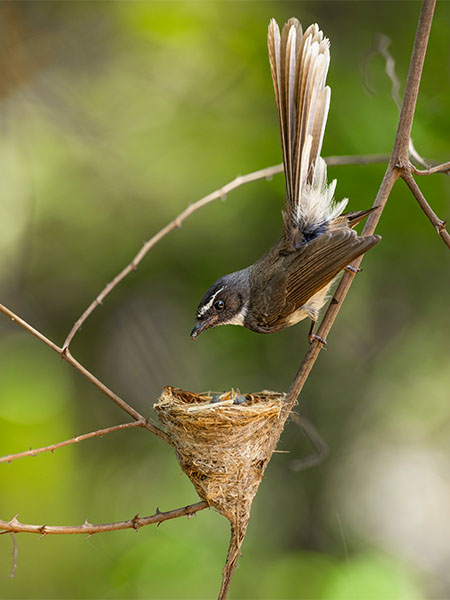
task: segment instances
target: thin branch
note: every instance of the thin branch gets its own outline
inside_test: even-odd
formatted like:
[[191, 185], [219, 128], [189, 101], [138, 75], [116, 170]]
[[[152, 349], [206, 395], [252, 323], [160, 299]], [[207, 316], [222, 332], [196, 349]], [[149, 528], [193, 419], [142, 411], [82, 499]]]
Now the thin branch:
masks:
[[293, 421], [303, 432], [305, 436], [313, 446], [316, 452], [313, 454], [300, 459], [297, 459], [291, 462], [290, 467], [293, 471], [302, 471], [319, 465], [328, 457], [328, 446], [325, 441], [319, 433], [316, 427], [306, 418], [294, 412], [291, 412], [291, 417]]
[[[63, 349], [66, 350], [74, 337], [85, 321], [117, 285], [130, 273], [136, 271], [139, 264], [148, 252], [152, 248], [168, 234], [175, 229], [180, 227], [184, 220], [201, 208], [218, 199], [223, 199], [232, 191], [244, 185], [264, 178], [269, 179], [275, 175], [283, 172], [283, 165], [279, 164], [256, 171], [236, 178], [219, 189], [214, 191], [190, 205], [148, 241], [143, 246], [130, 263], [109, 283], [105, 287], [86, 309], [72, 327], [63, 344]], [[329, 166], [359, 164], [359, 165], [388, 162], [390, 155], [380, 154], [375, 155], [333, 156], [325, 159]]]
[[410, 172], [405, 171], [402, 175], [402, 178], [406, 183], [426, 215], [448, 248], [450, 248], [450, 235], [446, 228], [446, 221], [439, 219], [430, 206], [424, 196]]
[[95, 437], [101, 437], [109, 433], [125, 429], [140, 427], [145, 428], [145, 419], [113, 426], [77, 436], [67, 440], [54, 444], [48, 445], [48, 446], [21, 452], [0, 457], [0, 463], [9, 463], [20, 458], [39, 455], [38, 454], [49, 451], [53, 453], [56, 449], [86, 440]]
[[408, 162], [409, 144], [417, 99], [420, 85], [423, 68], [434, 12], [436, 0], [424, 0], [422, 4], [408, 75], [405, 90], [393, 152], [391, 160], [396, 160], [398, 167], [406, 166]]
[[324, 158], [328, 166], [360, 165], [379, 164], [388, 163], [390, 156], [389, 154], [370, 154], [366, 155], [349, 155], [331, 156]]
[[0, 533], [14, 532], [19, 533], [25, 532], [38, 534], [42, 536], [47, 535], [85, 534], [92, 535], [97, 533], [129, 529], [133, 529], [137, 530], [144, 526], [157, 523], [158, 524], [164, 521], [181, 517], [186, 516], [190, 517], [199, 511], [208, 508], [208, 504], [203, 501], [170, 511], [164, 512], [160, 512], [158, 507], [153, 515], [145, 517], [134, 516], [131, 520], [102, 524], [91, 524], [87, 520], [80, 526], [59, 526], [37, 525], [25, 524], [18, 521], [17, 515], [9, 521], [0, 520]]
[[61, 348], [5, 306], [0, 303], [0, 311], [20, 326], [39, 339], [57, 353], [77, 370], [87, 379], [135, 420], [145, 422], [144, 427], [171, 445], [170, 439], [166, 433], [145, 419], [145, 417], [138, 412], [111, 390], [75, 359], [68, 350]]
[[440, 173], [448, 174], [450, 170], [450, 161], [442, 164], [430, 167], [430, 168], [423, 170], [418, 169], [411, 164], [411, 170], [414, 174], [419, 175], [429, 175], [433, 174]]
[[14, 532], [10, 532], [10, 536], [12, 541], [13, 548], [11, 552], [12, 556], [12, 565], [9, 577], [14, 579], [15, 575], [17, 566], [17, 562], [18, 550], [16, 537]]

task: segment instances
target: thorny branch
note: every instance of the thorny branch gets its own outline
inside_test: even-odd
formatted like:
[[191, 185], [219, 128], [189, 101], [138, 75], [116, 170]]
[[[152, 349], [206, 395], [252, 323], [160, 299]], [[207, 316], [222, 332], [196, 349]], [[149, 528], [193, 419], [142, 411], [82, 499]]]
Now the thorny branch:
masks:
[[39, 339], [45, 344], [57, 353], [77, 370], [123, 410], [137, 421], [142, 421], [144, 427], [165, 441], [170, 444], [170, 439], [163, 431], [154, 425], [111, 390], [91, 373], [72, 356], [68, 349], [61, 348], [5, 306], [0, 303], [0, 311], [23, 328]]
[[181, 508], [165, 512], [160, 512], [158, 507], [153, 515], [145, 517], [140, 517], [137, 515], [127, 521], [123, 521], [103, 524], [91, 524], [86, 520], [81, 526], [61, 526], [35, 525], [25, 524], [18, 521], [17, 515], [9, 521], [0, 520], [0, 535], [9, 532], [14, 532], [18, 533], [22, 532], [38, 534], [42, 536], [49, 535], [80, 534], [92, 535], [98, 533], [128, 529], [132, 529], [139, 530], [141, 527], [152, 524], [159, 524], [164, 521], [185, 516], [191, 517], [197, 512], [209, 507], [206, 502], [202, 501]]
[[101, 437], [109, 433], [125, 429], [140, 427], [145, 427], [146, 423], [144, 419], [122, 424], [94, 431], [89, 433], [83, 434], [61, 442], [43, 447], [29, 450], [14, 454], [6, 455], [0, 458], [0, 463], [9, 463], [20, 458], [35, 456], [41, 453], [49, 451], [53, 453], [56, 449], [95, 437]]
[[[201, 208], [218, 199], [225, 199], [228, 193], [244, 185], [264, 178], [269, 179], [275, 175], [283, 172], [283, 165], [280, 164], [237, 177], [235, 179], [190, 205], [175, 218], [143, 245], [141, 249], [129, 264], [109, 283], [105, 287], [87, 308], [75, 323], [65, 340], [63, 346], [64, 351], [67, 350], [73, 338], [86, 320], [95, 309], [100, 306], [107, 295], [130, 273], [136, 271], [139, 264], [148, 252], [169, 233], [182, 225], [183, 221]], [[382, 154], [347, 156], [333, 156], [325, 159], [329, 166], [360, 164], [387, 163], [390, 156]]]

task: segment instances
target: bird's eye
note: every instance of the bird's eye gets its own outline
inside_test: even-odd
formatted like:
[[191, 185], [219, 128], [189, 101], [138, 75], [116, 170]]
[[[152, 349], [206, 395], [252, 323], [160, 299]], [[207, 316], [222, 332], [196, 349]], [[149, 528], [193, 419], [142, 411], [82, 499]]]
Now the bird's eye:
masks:
[[224, 309], [225, 305], [223, 301], [221, 300], [219, 300], [215, 302], [214, 307], [217, 311], [222, 311]]

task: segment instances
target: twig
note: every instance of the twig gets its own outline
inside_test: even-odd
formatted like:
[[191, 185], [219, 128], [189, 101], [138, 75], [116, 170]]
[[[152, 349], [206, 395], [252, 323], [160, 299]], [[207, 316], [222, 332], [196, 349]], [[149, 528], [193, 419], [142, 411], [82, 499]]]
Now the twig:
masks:
[[430, 167], [430, 168], [423, 170], [418, 169], [411, 164], [411, 170], [414, 174], [419, 175], [429, 175], [439, 173], [443, 173], [447, 174], [450, 170], [450, 161], [442, 164]]
[[[283, 172], [283, 165], [279, 164], [256, 171], [245, 175], [239, 176], [219, 189], [211, 193], [190, 205], [148, 241], [143, 246], [130, 263], [109, 283], [105, 287], [86, 309], [73, 326], [63, 344], [64, 352], [68, 348], [72, 340], [85, 321], [96, 308], [102, 304], [106, 296], [130, 273], [136, 271], [139, 264], [148, 252], [152, 248], [168, 234], [175, 229], [180, 227], [184, 220], [201, 208], [218, 199], [223, 199], [232, 191], [244, 185], [264, 178], [268, 179]], [[357, 164], [361, 165], [388, 162], [389, 155], [379, 154], [374, 155], [342, 156], [333, 156], [326, 159], [327, 164], [331, 166]]]
[[328, 447], [325, 441], [319, 433], [315, 426], [308, 420], [304, 417], [294, 412], [291, 412], [291, 418], [299, 427], [313, 446], [316, 451], [315, 453], [304, 458], [293, 460], [289, 467], [294, 471], [302, 471], [319, 465], [328, 457]]
[[9, 521], [0, 520], [0, 533], [14, 532], [19, 533], [25, 532], [38, 534], [42, 536], [47, 535], [84, 534], [92, 535], [97, 533], [122, 530], [127, 529], [133, 529], [137, 530], [144, 526], [161, 522], [185, 516], [191, 517], [197, 512], [209, 507], [206, 502], [202, 501], [194, 504], [170, 511], [164, 512], [160, 512], [157, 507], [155, 514], [145, 517], [134, 516], [131, 520], [102, 524], [91, 524], [87, 520], [80, 526], [59, 526], [37, 525], [25, 524], [18, 521], [17, 515]]
[[39, 339], [57, 353], [83, 375], [87, 379], [135, 420], [144, 422], [144, 427], [171, 445], [170, 439], [167, 434], [147, 420], [138, 412], [111, 390], [91, 373], [72, 356], [68, 349], [61, 348], [5, 306], [0, 303], [0, 311], [20, 326]]
[[138, 420], [131, 422], [113, 426], [77, 436], [67, 440], [54, 444], [48, 445], [48, 446], [21, 452], [0, 457], [0, 463], [9, 463], [17, 459], [25, 457], [34, 456], [41, 453], [49, 451], [53, 453], [56, 449], [95, 437], [101, 437], [106, 434], [125, 429], [140, 427], [146, 428], [146, 420]]
[[11, 553], [12, 555], [12, 565], [9, 577], [14, 579], [15, 575], [17, 566], [17, 562], [18, 550], [16, 537], [14, 532], [10, 532], [10, 536], [12, 541], [13, 548]]
[[422, 192], [418, 186], [411, 173], [406, 171], [402, 175], [402, 177], [406, 183], [424, 212], [446, 245], [450, 248], [450, 235], [446, 228], [446, 222], [438, 218], [426, 200]]
[[379, 164], [388, 163], [391, 155], [385, 154], [370, 154], [366, 155], [347, 155], [331, 156], [324, 158], [328, 166], [360, 165]]
[[382, 55], [385, 60], [385, 71], [392, 84], [391, 95], [399, 111], [401, 108], [400, 85], [400, 81], [395, 72], [395, 60], [388, 49], [391, 43], [391, 39], [387, 36], [383, 34], [378, 34], [377, 39], [377, 51]]

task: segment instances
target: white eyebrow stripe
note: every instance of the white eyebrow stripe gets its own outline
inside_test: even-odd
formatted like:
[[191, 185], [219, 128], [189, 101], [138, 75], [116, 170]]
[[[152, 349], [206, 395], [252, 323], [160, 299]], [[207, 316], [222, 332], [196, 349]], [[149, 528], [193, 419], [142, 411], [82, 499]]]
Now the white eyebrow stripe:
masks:
[[212, 295], [208, 303], [201, 308], [198, 313], [199, 316], [203, 316], [211, 307], [216, 297], [224, 288], [224, 286], [223, 286]]

